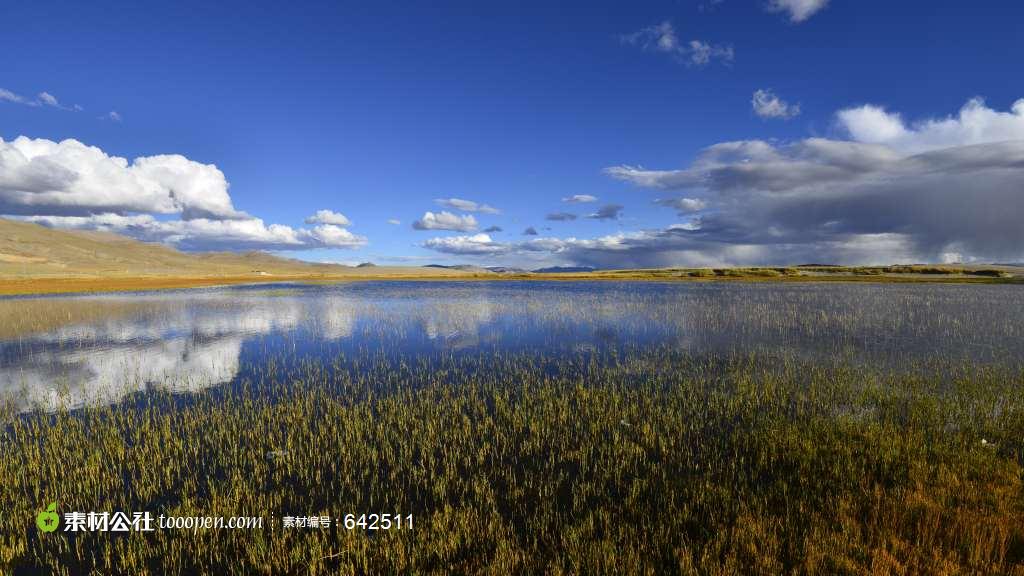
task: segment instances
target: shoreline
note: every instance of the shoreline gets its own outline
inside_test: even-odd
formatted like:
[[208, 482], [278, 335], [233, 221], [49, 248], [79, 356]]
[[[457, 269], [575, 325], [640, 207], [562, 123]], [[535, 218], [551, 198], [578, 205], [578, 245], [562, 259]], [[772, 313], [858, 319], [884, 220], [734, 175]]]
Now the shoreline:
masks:
[[37, 296], [134, 292], [288, 282], [311, 284], [337, 284], [349, 282], [382, 281], [447, 281], [451, 282], [506, 281], [605, 281], [717, 282], [814, 283], [820, 282], [952, 284], [1024, 284], [1024, 278], [1019, 276], [1005, 277], [987, 277], [960, 275], [917, 275], [905, 274], [861, 275], [845, 273], [767, 276], [738, 272], [734, 275], [712, 276], [690, 276], [673, 271], [605, 271], [589, 273], [475, 274], [368, 274], [362, 275], [300, 274], [219, 276], [148, 276], [102, 277], [55, 277], [0, 278], [0, 297], [13, 296]]

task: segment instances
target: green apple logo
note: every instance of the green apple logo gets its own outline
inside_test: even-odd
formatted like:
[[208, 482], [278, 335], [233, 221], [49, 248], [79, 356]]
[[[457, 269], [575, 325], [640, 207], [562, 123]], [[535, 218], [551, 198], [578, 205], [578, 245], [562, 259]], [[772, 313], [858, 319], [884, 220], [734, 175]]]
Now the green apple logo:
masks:
[[59, 523], [59, 516], [56, 512], [56, 503], [52, 502], [48, 506], [46, 510], [39, 513], [36, 518], [36, 524], [40, 531], [49, 533], [57, 530]]

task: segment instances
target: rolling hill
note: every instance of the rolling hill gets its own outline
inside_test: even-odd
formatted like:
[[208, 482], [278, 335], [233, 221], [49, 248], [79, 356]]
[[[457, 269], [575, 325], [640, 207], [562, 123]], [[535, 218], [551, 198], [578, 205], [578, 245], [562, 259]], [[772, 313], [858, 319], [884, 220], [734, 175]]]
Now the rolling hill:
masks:
[[143, 287], [164, 287], [284, 279], [324, 280], [354, 278], [472, 277], [482, 274], [494, 275], [486, 271], [478, 274], [456, 269], [424, 269], [416, 267], [377, 266], [362, 268], [331, 264], [312, 263], [280, 257], [257, 251], [243, 253], [223, 252], [193, 253], [182, 252], [164, 245], [137, 241], [113, 233], [54, 229], [31, 223], [0, 219], [0, 294], [104, 290]]
[[60, 277], [184, 275], [227, 275], [268, 273], [273, 274], [287, 274], [344, 270], [346, 267], [308, 263], [277, 257], [261, 252], [237, 253], [222, 252], [193, 254], [181, 252], [163, 245], [141, 242], [111, 233], [101, 232], [60, 230], [29, 223], [0, 219], [0, 277]]

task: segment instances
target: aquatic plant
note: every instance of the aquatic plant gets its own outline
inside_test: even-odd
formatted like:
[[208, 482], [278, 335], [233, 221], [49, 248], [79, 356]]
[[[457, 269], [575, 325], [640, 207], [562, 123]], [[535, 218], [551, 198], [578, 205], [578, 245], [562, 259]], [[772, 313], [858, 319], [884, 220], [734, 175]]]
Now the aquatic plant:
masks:
[[[50, 570], [55, 574], [104, 573], [572, 573], [858, 573], [866, 571], [928, 573], [1024, 571], [1024, 374], [969, 365], [924, 367], [902, 374], [839, 363], [810, 365], [781, 356], [695, 356], [661, 345], [608, 354], [443, 354], [391, 359], [378, 350], [324, 361], [282, 356], [264, 364], [252, 380], [178, 397], [159, 390], [134, 395], [118, 406], [91, 404], [81, 410], [15, 415], [8, 410], [1, 444], [0, 567]], [[264, 530], [161, 531], [123, 536], [108, 533], [44, 534], [30, 528], [39, 503], [54, 501], [66, 510], [143, 510], [176, 515], [263, 515], [277, 524]], [[284, 529], [282, 516], [398, 512], [414, 516], [415, 530]]]

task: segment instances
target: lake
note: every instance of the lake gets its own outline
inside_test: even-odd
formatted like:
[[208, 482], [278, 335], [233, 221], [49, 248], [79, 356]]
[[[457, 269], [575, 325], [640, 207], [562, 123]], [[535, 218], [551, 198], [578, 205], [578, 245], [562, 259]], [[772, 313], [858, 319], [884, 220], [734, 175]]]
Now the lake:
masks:
[[944, 362], [1024, 366], [1024, 291], [1015, 286], [981, 285], [826, 283], [431, 282], [365, 282], [331, 285], [275, 284], [141, 293], [0, 299], [0, 395], [13, 398], [19, 409], [77, 407], [88, 401], [111, 402], [155, 387], [188, 393], [234, 383], [266, 371], [268, 363], [301, 363], [309, 359], [349, 362], [371, 357], [387, 363], [459, 355], [534, 353], [548, 356], [621, 354], [635, 349], [658, 348], [722, 357], [752, 354], [826, 364], [837, 359], [894, 370], [911, 370]]

